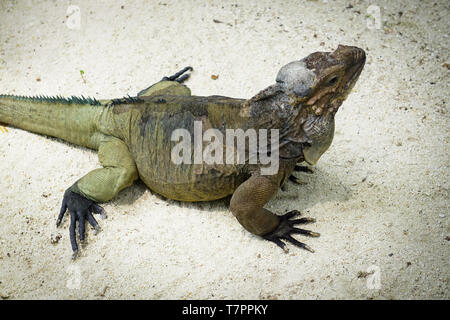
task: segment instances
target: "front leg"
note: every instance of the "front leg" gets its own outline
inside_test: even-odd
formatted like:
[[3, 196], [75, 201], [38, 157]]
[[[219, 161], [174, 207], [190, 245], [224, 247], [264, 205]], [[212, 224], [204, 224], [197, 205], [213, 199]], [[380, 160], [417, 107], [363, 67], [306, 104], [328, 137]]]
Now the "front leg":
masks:
[[280, 217], [279, 217], [263, 207], [266, 203], [276, 195], [279, 185], [275, 176], [263, 176], [255, 175], [240, 185], [233, 194], [230, 204], [230, 209], [237, 219], [245, 229], [254, 234], [261, 236], [265, 239], [275, 243], [286, 251], [285, 243], [281, 240], [286, 240], [299, 247], [312, 251], [310, 247], [293, 238], [291, 234], [302, 234], [312, 236], [319, 236], [319, 234], [306, 230], [293, 227], [294, 224], [309, 222], [315, 221], [310, 218], [305, 218], [297, 220], [288, 220], [293, 216], [292, 212]]
[[251, 177], [240, 185], [234, 192], [230, 202], [230, 209], [237, 219], [245, 229], [254, 234], [262, 236], [276, 229], [279, 223], [279, 218], [271, 212], [263, 207], [266, 203], [276, 195], [278, 187], [277, 183], [267, 176], [261, 176], [257, 175]]

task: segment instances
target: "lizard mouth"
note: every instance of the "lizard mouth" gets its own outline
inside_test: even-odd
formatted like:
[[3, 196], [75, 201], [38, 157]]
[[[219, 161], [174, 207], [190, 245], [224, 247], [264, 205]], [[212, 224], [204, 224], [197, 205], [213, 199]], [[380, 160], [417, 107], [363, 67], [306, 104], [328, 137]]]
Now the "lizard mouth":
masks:
[[355, 84], [356, 81], [361, 73], [363, 68], [365, 64], [365, 57], [364, 60], [357, 65], [355, 69], [348, 82], [345, 84], [344, 89], [346, 89]]
[[352, 52], [352, 54], [354, 61], [354, 70], [352, 74], [344, 87], [344, 89], [346, 89], [351, 86], [353, 86], [361, 73], [364, 66], [365, 66], [366, 56], [366, 55], [363, 49], [358, 48], [354, 48]]

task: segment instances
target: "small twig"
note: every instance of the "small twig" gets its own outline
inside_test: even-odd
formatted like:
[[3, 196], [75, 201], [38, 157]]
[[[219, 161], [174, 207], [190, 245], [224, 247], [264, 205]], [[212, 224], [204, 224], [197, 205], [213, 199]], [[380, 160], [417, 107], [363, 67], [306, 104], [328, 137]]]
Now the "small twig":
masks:
[[86, 84], [86, 80], [84, 76], [84, 70], [80, 70], [80, 74], [84, 84]]

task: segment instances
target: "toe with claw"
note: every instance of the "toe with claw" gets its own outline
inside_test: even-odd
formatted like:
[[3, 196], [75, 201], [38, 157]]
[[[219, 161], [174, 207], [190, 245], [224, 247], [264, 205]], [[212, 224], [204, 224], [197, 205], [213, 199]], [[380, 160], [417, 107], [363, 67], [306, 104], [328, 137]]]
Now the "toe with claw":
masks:
[[175, 81], [179, 83], [182, 83], [189, 78], [190, 75], [188, 74], [183, 74], [188, 71], [193, 71], [193, 68], [189, 66], [188, 66], [171, 76], [167, 77], [163, 77], [161, 81]]
[[313, 172], [313, 170], [306, 166], [298, 165], [297, 164], [294, 168], [294, 171], [301, 172], [309, 173], [312, 174]]
[[294, 175], [290, 175], [289, 178], [289, 180], [297, 184], [302, 185], [304, 185], [307, 184], [295, 176]]
[[[298, 165], [297, 164], [294, 168], [294, 171], [299, 172], [303, 172], [311, 174], [313, 173], [313, 170], [306, 166]], [[297, 184], [301, 185], [305, 185], [306, 183], [301, 180], [297, 177], [295, 175], [291, 174], [289, 177], [289, 180]]]
[[286, 252], [288, 251], [286, 244], [283, 240], [287, 241], [293, 244], [298, 247], [305, 249], [311, 252], [315, 251], [307, 245], [299, 241], [292, 237], [293, 234], [300, 234], [307, 235], [313, 237], [319, 237], [320, 234], [312, 231], [298, 228], [294, 225], [315, 222], [315, 219], [307, 217], [296, 219], [290, 219], [300, 214], [300, 211], [294, 210], [287, 213], [280, 217], [280, 221], [278, 227], [273, 231], [263, 236], [264, 239], [274, 242]]

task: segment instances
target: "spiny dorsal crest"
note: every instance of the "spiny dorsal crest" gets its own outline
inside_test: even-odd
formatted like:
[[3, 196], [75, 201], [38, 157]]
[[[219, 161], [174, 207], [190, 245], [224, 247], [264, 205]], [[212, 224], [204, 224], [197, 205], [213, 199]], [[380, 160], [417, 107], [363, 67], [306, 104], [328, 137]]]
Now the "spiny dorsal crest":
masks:
[[101, 104], [98, 100], [94, 98], [81, 96], [81, 97], [74, 96], [68, 97], [63, 97], [58, 95], [56, 96], [51, 96], [41, 95], [31, 96], [9, 95], [0, 95], [0, 98], [11, 98], [17, 100], [23, 101], [40, 102], [58, 103], [65, 104], [73, 104], [82, 105], [86, 104], [94, 106], [101, 106]]
[[112, 99], [110, 105], [112, 106], [121, 104], [134, 103], [143, 102], [143, 100], [138, 97], [132, 97], [128, 95], [128, 96], [122, 98], [116, 99]]

